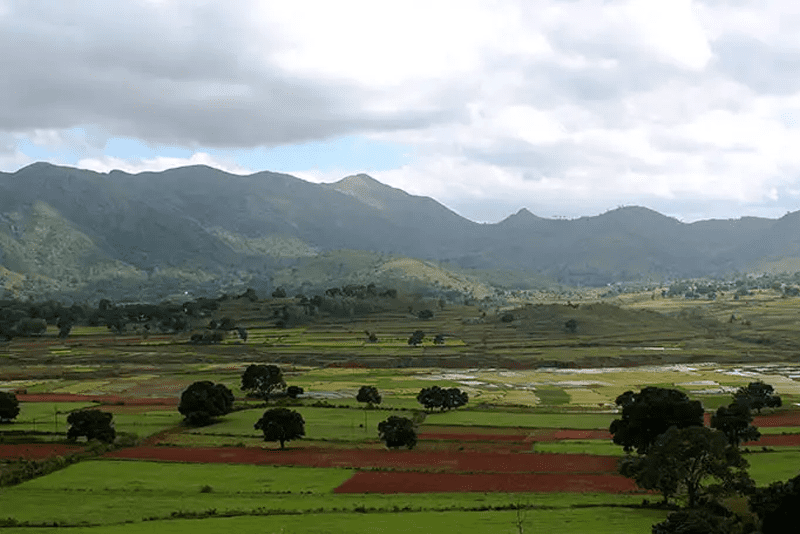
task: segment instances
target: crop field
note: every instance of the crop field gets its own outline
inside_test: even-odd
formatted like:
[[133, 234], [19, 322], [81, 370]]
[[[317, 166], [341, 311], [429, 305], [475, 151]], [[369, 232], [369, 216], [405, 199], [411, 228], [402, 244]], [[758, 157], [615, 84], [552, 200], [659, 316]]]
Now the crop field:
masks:
[[[0, 390], [17, 391], [22, 412], [14, 422], [0, 425], [0, 472], [32, 462], [79, 454], [81, 460], [0, 490], [0, 529], [4, 532], [45, 532], [68, 526], [71, 533], [210, 532], [228, 531], [269, 533], [318, 532], [517, 532], [520, 524], [528, 532], [644, 534], [668, 512], [641, 505], [661, 497], [641, 490], [615, 470], [623, 449], [612, 443], [608, 428], [617, 415], [614, 400], [623, 392], [653, 385], [678, 389], [703, 403], [707, 414], [730, 402], [732, 391], [757, 379], [773, 385], [785, 406], [755, 416], [763, 438], [743, 445], [753, 478], [761, 485], [797, 475], [800, 464], [800, 385], [798, 300], [757, 295], [747, 301], [698, 302], [653, 297], [622, 295], [609, 303], [533, 304], [512, 310], [513, 321], [500, 322], [500, 309], [418, 302], [413, 312], [396, 311], [344, 318], [328, 318], [291, 328], [276, 328], [267, 321], [272, 309], [255, 304], [239, 317], [248, 330], [246, 342], [231, 334], [217, 346], [189, 345], [184, 335], [112, 335], [102, 327], [76, 327], [67, 340], [48, 338], [15, 341], [0, 347]], [[226, 384], [236, 395], [235, 410], [204, 427], [185, 426], [177, 407], [182, 390], [197, 379]], [[66, 441], [67, 414], [88, 407], [111, 413], [117, 433], [126, 437], [124, 445], [106, 448]], [[242, 371], [251, 363], [279, 363], [287, 383], [306, 390], [297, 400], [246, 398], [240, 388]], [[305, 437], [287, 442], [283, 451], [252, 426], [265, 410], [279, 404], [298, 411], [305, 419]], [[393, 414], [416, 420], [419, 443], [411, 450], [388, 450], [378, 438], [377, 424]], [[469, 404], [456, 410], [425, 412], [415, 398], [421, 387], [457, 387], [469, 394]], [[384, 400], [371, 410], [354, 400], [361, 385], [377, 386]], [[407, 337], [418, 328], [427, 333], [420, 347], [409, 347]], [[430, 306], [435, 317], [420, 321], [415, 311]], [[574, 317], [578, 331], [565, 332], [564, 321]], [[432, 343], [437, 333], [446, 334], [444, 346]], [[377, 343], [367, 341], [365, 331], [376, 333]], [[732, 313], [748, 321], [729, 322]]]

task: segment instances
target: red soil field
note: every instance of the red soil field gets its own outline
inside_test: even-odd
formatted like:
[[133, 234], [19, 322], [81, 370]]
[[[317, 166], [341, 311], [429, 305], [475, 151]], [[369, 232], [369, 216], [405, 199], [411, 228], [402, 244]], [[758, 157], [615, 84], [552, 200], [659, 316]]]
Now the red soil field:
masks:
[[359, 472], [334, 490], [335, 493], [434, 493], [457, 492], [603, 492], [618, 493], [637, 491], [633, 481], [618, 475], [575, 474], [474, 474], [402, 472]]
[[288, 449], [284, 450], [253, 448], [194, 448], [141, 446], [110, 452], [105, 457], [205, 463], [236, 463], [266, 465], [290, 465], [320, 467], [383, 468], [413, 470], [507, 473], [521, 472], [558, 473], [616, 473], [617, 458], [599, 456], [501, 452], [492, 453], [467, 451], [459, 452], [371, 450], [367, 449], [335, 450], [320, 448]]
[[54, 456], [65, 456], [82, 450], [83, 446], [63, 444], [0, 444], [0, 459], [16, 460], [22, 458], [28, 460], [35, 460], [42, 459]]
[[49, 393], [45, 394], [16, 394], [18, 402], [96, 402], [110, 404], [141, 405], [165, 405], [173, 407], [179, 404], [179, 398], [139, 398], [123, 397], [115, 395], [87, 395], [63, 393]]
[[787, 412], [784, 412], [766, 415], [756, 415], [752, 424], [757, 427], [772, 427], [795, 426], [800, 426], [800, 411], [791, 411]]

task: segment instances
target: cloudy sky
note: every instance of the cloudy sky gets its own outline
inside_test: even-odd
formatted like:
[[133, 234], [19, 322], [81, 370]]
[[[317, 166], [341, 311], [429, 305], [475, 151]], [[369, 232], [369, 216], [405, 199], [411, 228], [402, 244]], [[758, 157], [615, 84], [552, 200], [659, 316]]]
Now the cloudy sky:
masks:
[[539, 0], [269, 1], [131, 0], [0, 1], [0, 171], [14, 171], [37, 160], [103, 171], [117, 168], [133, 172], [201, 163], [244, 174], [265, 170], [284, 172], [315, 182], [330, 182], [361, 171], [412, 194], [431, 196], [471, 220], [495, 222], [524, 207], [541, 217], [594, 215], [624, 205], [643, 205], [685, 221], [753, 215], [775, 217], [800, 209], [800, 4], [792, 0], [767, 1]]

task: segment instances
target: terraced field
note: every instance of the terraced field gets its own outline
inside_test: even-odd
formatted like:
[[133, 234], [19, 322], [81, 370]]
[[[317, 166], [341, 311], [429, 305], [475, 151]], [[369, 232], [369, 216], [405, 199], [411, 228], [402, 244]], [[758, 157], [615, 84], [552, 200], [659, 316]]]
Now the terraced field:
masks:
[[[412, 313], [386, 312], [346, 320], [330, 318], [296, 328], [278, 329], [262, 319], [265, 309], [256, 305], [243, 320], [249, 331], [247, 342], [231, 337], [217, 347], [191, 346], [180, 336], [110, 336], [105, 329], [81, 327], [67, 340], [45, 339], [10, 343], [1, 350], [0, 389], [19, 392], [22, 411], [16, 422], [0, 426], [0, 471], [21, 463], [81, 454], [82, 461], [20, 484], [2, 488], [0, 495], [0, 528], [4, 532], [48, 532], [58, 525], [73, 533], [206, 532], [419, 532], [426, 531], [515, 532], [520, 520], [528, 531], [647, 533], [667, 512], [640, 506], [649, 496], [615, 471], [622, 450], [612, 443], [608, 431], [618, 394], [650, 385], [676, 388], [703, 402], [708, 412], [730, 401], [732, 390], [757, 379], [773, 385], [784, 401], [784, 408], [755, 418], [764, 436], [758, 442], [745, 444], [752, 475], [760, 485], [794, 476], [800, 463], [800, 367], [783, 352], [740, 339], [749, 337], [752, 326], [699, 326], [657, 299], [624, 303], [674, 313], [669, 317], [599, 304], [529, 306], [515, 311], [513, 321], [501, 322], [498, 311], [463, 305], [434, 309], [434, 318], [423, 322]], [[251, 362], [281, 364], [288, 383], [306, 389], [300, 399], [279, 401], [302, 413], [307, 435], [279, 451], [277, 443], [265, 443], [253, 425], [265, 408], [262, 402], [241, 396], [240, 373]], [[237, 393], [237, 410], [204, 428], [184, 427], [176, 408], [181, 391], [196, 379], [221, 382]], [[66, 444], [66, 417], [72, 410], [93, 406], [113, 414], [117, 432], [126, 436], [125, 445], [108, 451], [87, 443]], [[418, 420], [418, 445], [412, 450], [388, 451], [377, 438], [376, 424], [394, 413]], [[423, 413], [415, 397], [421, 388], [433, 385], [461, 388], [469, 394], [469, 405], [454, 411]], [[752, 306], [776, 313], [770, 334], [782, 344], [791, 342], [787, 303], [762, 300]], [[360, 385], [375, 385], [384, 397], [378, 409], [366, 409], [354, 400]], [[406, 338], [419, 327], [428, 333], [421, 347], [409, 347]], [[722, 319], [729, 309], [718, 303], [705, 314]], [[564, 332], [563, 322], [573, 316], [579, 323], [577, 333]], [[575, 362], [602, 361], [604, 367], [578, 367]], [[445, 345], [432, 344], [436, 333], [446, 333]], [[368, 343], [364, 331], [376, 332], [378, 343]]]

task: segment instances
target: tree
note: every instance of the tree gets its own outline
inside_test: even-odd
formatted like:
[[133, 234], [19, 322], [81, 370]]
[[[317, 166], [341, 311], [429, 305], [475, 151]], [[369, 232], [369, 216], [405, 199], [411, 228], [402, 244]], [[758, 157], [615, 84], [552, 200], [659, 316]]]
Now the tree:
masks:
[[573, 318], [568, 320], [565, 323], [565, 328], [567, 332], [571, 333], [575, 333], [577, 330], [578, 324], [576, 319]]
[[271, 295], [272, 295], [272, 297], [276, 299], [281, 298], [286, 298], [286, 291], [281, 287], [279, 287], [273, 291]]
[[734, 402], [727, 407], [723, 406], [718, 409], [715, 414], [711, 416], [710, 426], [723, 432], [731, 445], [737, 447], [742, 442], [759, 440], [761, 434], [757, 428], [749, 424], [754, 420], [750, 410], [746, 405]]
[[358, 402], [365, 403], [370, 407], [372, 407], [381, 403], [382, 399], [380, 394], [375, 386], [369, 386], [365, 385], [360, 387], [356, 399]]
[[20, 411], [18, 399], [17, 399], [15, 394], [8, 392], [0, 391], [0, 422], [9, 422], [18, 416]]
[[743, 525], [739, 518], [723, 507], [719, 506], [706, 506], [699, 508], [676, 511], [670, 514], [664, 522], [653, 525], [651, 534], [736, 534], [744, 532]]
[[684, 428], [692, 426], [703, 426], [703, 408], [700, 402], [690, 400], [686, 394], [677, 390], [649, 386], [636, 393], [627, 391], [615, 399], [616, 404], [622, 408], [622, 418], [613, 420], [609, 429], [615, 444], [622, 445], [626, 453], [636, 450], [640, 454], [645, 454], [657, 437], [671, 427]]
[[422, 343], [423, 338], [424, 339], [425, 335], [424, 331], [420, 330], [416, 330], [408, 339], [408, 345], [413, 346], [417, 346]]
[[800, 521], [800, 474], [786, 482], [776, 482], [765, 488], [760, 488], [754, 491], [749, 500], [749, 508], [758, 515], [761, 524], [760, 533], [765, 534], [782, 534], [787, 532], [786, 525], [797, 525]]
[[414, 422], [409, 418], [397, 416], [390, 416], [388, 419], [378, 424], [379, 438], [386, 443], [387, 448], [398, 448], [404, 446], [411, 450], [416, 444], [417, 438]]
[[198, 381], [190, 385], [187, 389], [183, 391], [178, 409], [188, 424], [196, 426], [203, 426], [208, 424], [216, 417], [230, 413], [233, 407], [234, 397], [230, 389], [222, 384], [215, 384], [210, 381]]
[[270, 364], [266, 365], [262, 364], [250, 364], [241, 376], [241, 389], [249, 393], [263, 398], [268, 401], [270, 393], [276, 390], [286, 388], [286, 383], [283, 377], [281, 369], [276, 365]]
[[780, 396], [774, 393], [774, 387], [761, 381], [756, 381], [738, 389], [734, 394], [734, 403], [742, 404], [751, 410], [755, 410], [759, 413], [765, 407], [769, 408], [780, 407], [782, 403]]
[[284, 442], [298, 439], [305, 435], [304, 424], [305, 422], [302, 416], [296, 411], [285, 408], [274, 408], [265, 411], [262, 417], [254, 424], [254, 428], [263, 432], [264, 436], [264, 441], [279, 441], [282, 450], [284, 448]]
[[286, 392], [287, 396], [293, 399], [295, 399], [300, 395], [304, 394], [304, 390], [301, 386], [292, 385], [287, 388]]
[[458, 388], [443, 389], [438, 386], [431, 387], [422, 389], [417, 396], [417, 400], [421, 404], [428, 410], [438, 408], [442, 411], [460, 407], [467, 404], [469, 398], [467, 393], [462, 391]]
[[[752, 482], [749, 478], [746, 471], [748, 464], [735, 447], [729, 446], [726, 438], [722, 432], [702, 426], [694, 426], [679, 428], [673, 426], [657, 438], [645, 456], [627, 456], [621, 460], [619, 470], [621, 474], [632, 479], [642, 488], [661, 492], [665, 501], [680, 493], [685, 492], [688, 498], [688, 507], [694, 507], [700, 503], [700, 499], [707, 493], [730, 493], [734, 490], [751, 486]], [[710, 478], [718, 480], [720, 484], [712, 486], [704, 484]]]
[[109, 443], [113, 442], [116, 436], [116, 432], [112, 424], [113, 414], [96, 410], [79, 410], [69, 414], [67, 418], [67, 422], [70, 426], [67, 433], [67, 438], [74, 442], [79, 436], [84, 436], [89, 440], [95, 439]]
[[45, 320], [36, 318], [28, 318], [26, 317], [19, 321], [15, 327], [17, 335], [23, 337], [39, 336], [45, 332], [47, 328], [47, 324]]

